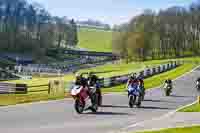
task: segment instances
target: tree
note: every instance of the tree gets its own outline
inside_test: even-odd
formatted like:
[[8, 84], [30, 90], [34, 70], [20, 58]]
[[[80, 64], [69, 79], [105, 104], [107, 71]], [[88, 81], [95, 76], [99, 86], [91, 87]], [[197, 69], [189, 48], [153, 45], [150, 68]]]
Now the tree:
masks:
[[67, 37], [66, 42], [67, 40], [67, 45], [74, 47], [77, 46], [78, 42], [78, 33], [77, 29], [78, 31], [77, 26], [74, 20], [72, 19], [69, 23], [69, 28], [68, 26], [69, 29], [67, 33]]

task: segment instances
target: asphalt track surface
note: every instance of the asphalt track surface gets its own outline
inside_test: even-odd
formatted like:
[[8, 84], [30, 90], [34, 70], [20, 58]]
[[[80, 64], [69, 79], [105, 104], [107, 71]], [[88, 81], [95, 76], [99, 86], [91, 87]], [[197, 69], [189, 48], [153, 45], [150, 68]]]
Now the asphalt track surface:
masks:
[[146, 120], [150, 120], [153, 118], [159, 117], [180, 107], [184, 105], [189, 104], [195, 101], [197, 93], [195, 87], [195, 82], [196, 78], [200, 75], [200, 69], [196, 69], [196, 70], [178, 79], [174, 83], [175, 87], [171, 97], [165, 97], [163, 92], [160, 88], [156, 88], [148, 91], [144, 101], [141, 108], [129, 108], [127, 95], [112, 94], [104, 95], [103, 98], [103, 107], [100, 108], [98, 113], [94, 114], [89, 111], [79, 116], [75, 111], [73, 107], [73, 99], [67, 99], [58, 101], [39, 103], [20, 105], [0, 108], [0, 133], [11, 133], [15, 132], [20, 133], [111, 133], [121, 131], [124, 129], [133, 131], [137, 126], [130, 129], [126, 129], [126, 127], [139, 123]]

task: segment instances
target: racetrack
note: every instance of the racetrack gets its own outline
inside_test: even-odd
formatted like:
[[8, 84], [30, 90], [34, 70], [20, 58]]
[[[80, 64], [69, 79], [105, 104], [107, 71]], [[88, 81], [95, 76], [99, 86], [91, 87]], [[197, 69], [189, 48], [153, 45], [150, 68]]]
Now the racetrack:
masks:
[[[103, 107], [100, 108], [98, 113], [94, 114], [90, 112], [86, 112], [85, 114], [79, 115], [76, 113], [73, 107], [73, 99], [68, 99], [57, 101], [30, 104], [24, 105], [20, 105], [0, 108], [0, 131], [3, 133], [11, 133], [15, 132], [24, 133], [85, 133], [105, 133], [116, 132], [129, 126], [147, 120], [151, 120], [152, 118], [159, 117], [184, 105], [194, 102], [196, 99], [196, 93], [195, 86], [194, 82], [200, 73], [200, 69], [198, 69], [178, 79], [174, 82], [175, 86], [172, 96], [168, 97], [165, 97], [163, 92], [158, 88], [148, 91], [144, 101], [141, 108], [136, 108], [130, 109], [128, 106], [128, 99], [126, 95], [112, 94], [104, 95], [103, 100]], [[130, 128], [134, 131], [138, 126]]]

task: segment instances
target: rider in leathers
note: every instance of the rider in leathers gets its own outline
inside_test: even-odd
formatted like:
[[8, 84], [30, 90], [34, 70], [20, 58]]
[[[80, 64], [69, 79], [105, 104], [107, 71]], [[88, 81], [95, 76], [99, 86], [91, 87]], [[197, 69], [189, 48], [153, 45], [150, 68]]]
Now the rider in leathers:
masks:
[[89, 73], [88, 74], [88, 82], [89, 86], [94, 87], [96, 87], [96, 93], [98, 97], [97, 96], [98, 100], [98, 105], [100, 106], [102, 103], [102, 96], [100, 86], [100, 80], [97, 75], [96, 75], [91, 72]]
[[144, 78], [142, 74], [140, 72], [140, 75], [136, 78], [138, 79], [140, 83], [140, 88], [144, 99], [145, 92], [144, 83]]
[[80, 74], [76, 74], [76, 76], [75, 85], [79, 85], [84, 87], [84, 89], [86, 89], [90, 98], [92, 102], [93, 105], [94, 103], [94, 99], [93, 101], [92, 92], [91, 94], [88, 82], [88, 79], [84, 77], [83, 76], [82, 74], [78, 75]]
[[[137, 78], [135, 73], [131, 75], [130, 79], [128, 81], [126, 86], [127, 89], [129, 87], [129, 85], [135, 84], [135, 83], [138, 84], [138, 87], [139, 89], [142, 89], [140, 88], [141, 84], [140, 81]], [[141, 91], [141, 90], [140, 91]], [[140, 93], [141, 93], [141, 92]]]

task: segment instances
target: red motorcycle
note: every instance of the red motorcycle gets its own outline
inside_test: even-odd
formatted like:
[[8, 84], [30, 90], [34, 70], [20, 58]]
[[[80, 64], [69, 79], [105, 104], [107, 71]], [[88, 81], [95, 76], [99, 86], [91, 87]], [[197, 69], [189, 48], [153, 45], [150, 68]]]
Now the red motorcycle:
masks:
[[88, 93], [88, 88], [85, 88], [82, 86], [75, 85], [72, 89], [71, 92], [71, 96], [74, 98], [75, 102], [74, 106], [77, 113], [81, 114], [82, 113], [84, 112], [82, 111], [91, 110], [93, 112], [97, 112], [98, 108], [98, 99], [96, 95], [96, 88], [94, 87], [95, 88], [90, 88], [90, 92], [92, 95], [92, 97], [94, 101], [94, 103], [92, 103], [92, 101]]

